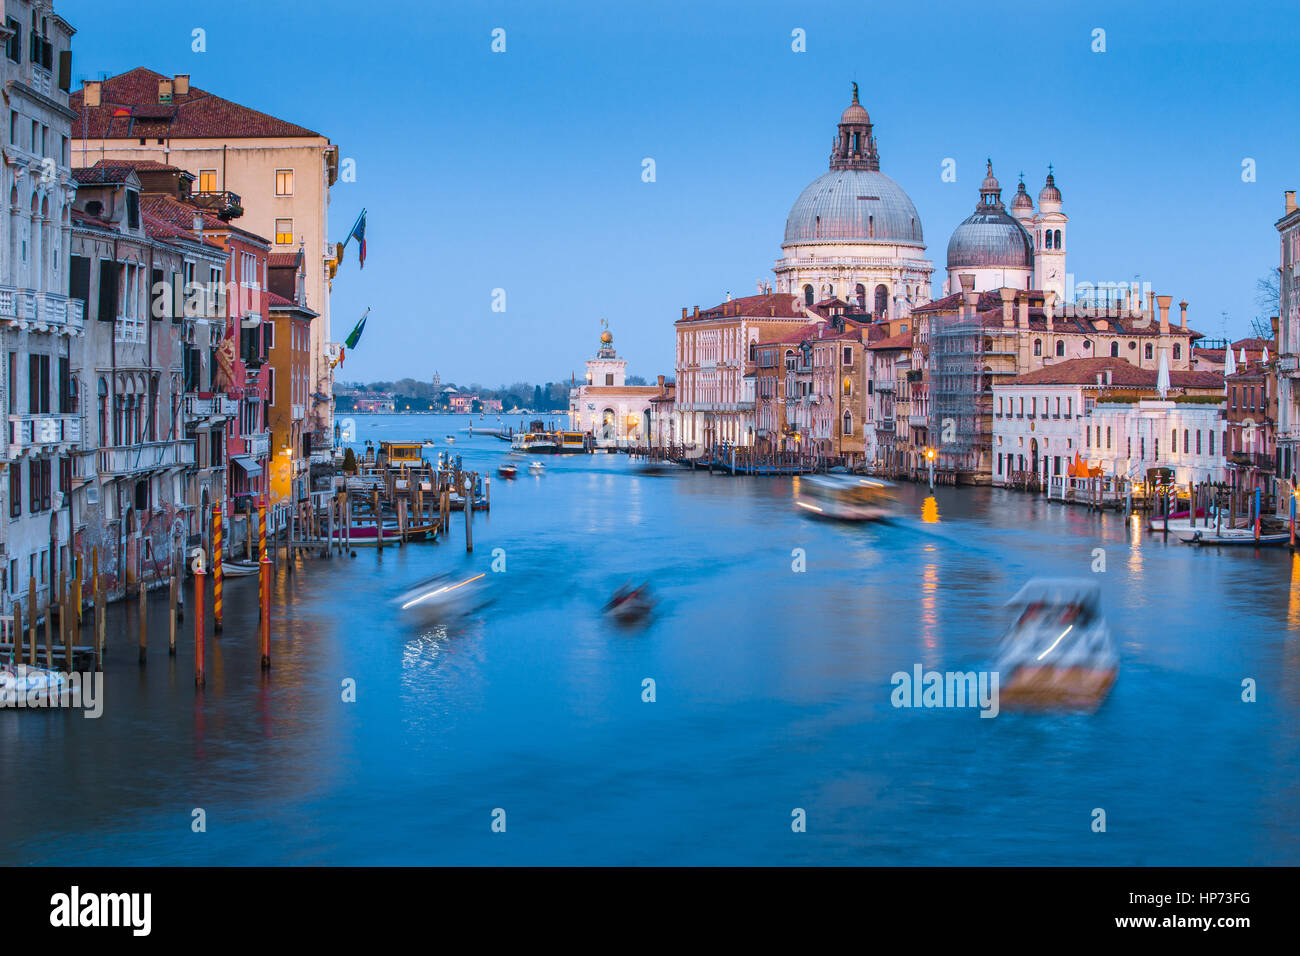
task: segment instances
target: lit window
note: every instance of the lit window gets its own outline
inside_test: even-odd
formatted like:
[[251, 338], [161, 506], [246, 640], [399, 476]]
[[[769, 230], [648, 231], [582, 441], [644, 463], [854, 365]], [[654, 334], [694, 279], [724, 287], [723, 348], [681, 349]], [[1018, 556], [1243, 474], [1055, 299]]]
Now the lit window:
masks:
[[281, 245], [288, 245], [293, 243], [293, 219], [277, 219], [275, 222], [276, 244]]
[[275, 174], [276, 178], [276, 196], [281, 197], [293, 196], [293, 169], [278, 169]]
[[203, 193], [216, 192], [217, 188], [216, 170], [200, 170], [199, 177], [199, 192]]

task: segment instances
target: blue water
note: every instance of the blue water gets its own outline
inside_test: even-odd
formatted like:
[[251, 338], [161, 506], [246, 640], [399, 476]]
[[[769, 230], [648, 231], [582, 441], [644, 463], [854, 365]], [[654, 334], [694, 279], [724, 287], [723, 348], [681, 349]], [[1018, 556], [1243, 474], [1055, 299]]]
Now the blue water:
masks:
[[[227, 581], [227, 631], [210, 645], [208, 688], [195, 695], [190, 619], [175, 659], [166, 654], [165, 600], [151, 604], [152, 642], [147, 668], [136, 665], [134, 610], [112, 610], [104, 717], [92, 721], [70, 712], [0, 712], [0, 862], [67, 864], [1294, 864], [1299, 862], [1300, 563], [1285, 551], [1202, 551], [1143, 532], [1137, 524], [994, 489], [938, 488], [927, 511], [924, 488], [905, 487], [906, 517], [891, 525], [860, 527], [811, 522], [791, 509], [792, 481], [681, 474], [640, 478], [623, 455], [551, 458], [546, 476], [492, 481], [492, 513], [475, 520], [475, 553], [466, 555], [458, 516], [447, 541], [325, 560], [304, 557], [275, 579], [273, 671], [259, 674], [253, 580]], [[987, 668], [1006, 620], [1002, 602], [1036, 574], [1099, 579], [1123, 663], [1111, 696], [1095, 715], [979, 715], [974, 709], [894, 709], [889, 676], [917, 665], [941, 671]], [[503, 549], [506, 571], [488, 574], [493, 602], [469, 621], [445, 631], [416, 629], [385, 603], [405, 585], [442, 569], [488, 569], [495, 549]], [[358, 439], [442, 438], [469, 425], [467, 417], [357, 416]], [[658, 616], [644, 629], [618, 629], [599, 610], [619, 583], [649, 578], [661, 599]], [[457, 436], [467, 466], [494, 473], [509, 447], [494, 438]], [[1244, 678], [1258, 682], [1257, 703], [1241, 701]], [[806, 811], [807, 833], [791, 832], [794, 809]], [[1106, 833], [1091, 831], [1095, 807], [1106, 811]], [[206, 833], [191, 830], [194, 809], [206, 812]], [[341, 700], [346, 678], [356, 680], [356, 703]], [[642, 702], [643, 679], [655, 681], [656, 701]], [[496, 808], [505, 810], [506, 832], [491, 831]], [[1106, 571], [1093, 574], [1095, 548], [1104, 549]], [[794, 549], [802, 549], [807, 571], [792, 571]]]

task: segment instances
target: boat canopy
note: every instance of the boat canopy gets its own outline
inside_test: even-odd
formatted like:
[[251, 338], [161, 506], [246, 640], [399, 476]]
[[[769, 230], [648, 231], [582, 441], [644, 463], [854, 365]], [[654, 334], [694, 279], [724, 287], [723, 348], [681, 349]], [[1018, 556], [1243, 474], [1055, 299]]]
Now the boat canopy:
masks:
[[1019, 592], [1008, 601], [1006, 606], [1016, 608], [1039, 604], [1055, 606], [1077, 605], [1093, 613], [1099, 613], [1101, 598], [1101, 589], [1097, 582], [1080, 578], [1036, 578], [1024, 585]]

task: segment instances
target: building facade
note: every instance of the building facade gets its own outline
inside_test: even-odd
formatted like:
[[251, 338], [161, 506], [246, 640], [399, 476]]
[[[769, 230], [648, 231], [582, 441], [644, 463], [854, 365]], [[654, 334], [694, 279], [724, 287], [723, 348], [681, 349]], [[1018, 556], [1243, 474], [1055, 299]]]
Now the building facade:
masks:
[[[596, 355], [586, 361], [585, 382], [570, 389], [569, 404], [569, 428], [590, 433], [596, 446], [608, 448], [646, 446], [655, 441], [662, 432], [655, 418], [656, 399], [663, 399], [663, 386], [635, 386], [626, 384], [626, 361], [618, 356], [614, 347], [612, 334], [607, 328], [602, 331]], [[673, 423], [669, 422], [669, 435], [673, 434]]]
[[332, 362], [338, 351], [330, 342], [330, 279], [340, 264], [328, 234], [330, 189], [339, 177], [338, 148], [317, 132], [232, 102], [190, 84], [189, 75], [165, 76], [141, 67], [74, 91], [69, 102], [75, 113], [72, 150], [76, 165], [91, 166], [101, 159], [154, 161], [183, 169], [195, 176], [194, 200], [217, 213], [238, 209], [242, 228], [252, 234], [267, 237], [276, 253], [302, 252], [304, 291], [301, 303], [316, 313], [311, 332], [311, 383], [307, 411], [317, 446], [328, 447], [332, 430]]

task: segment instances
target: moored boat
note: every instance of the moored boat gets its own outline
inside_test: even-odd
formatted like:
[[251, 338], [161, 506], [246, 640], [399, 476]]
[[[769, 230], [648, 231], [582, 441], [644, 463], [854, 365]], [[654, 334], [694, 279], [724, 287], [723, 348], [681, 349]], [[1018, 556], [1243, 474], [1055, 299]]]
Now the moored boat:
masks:
[[1004, 706], [1038, 709], [1095, 709], [1104, 699], [1117, 677], [1119, 659], [1100, 608], [1100, 586], [1086, 579], [1032, 579], [1006, 605], [1018, 612], [1017, 619], [1003, 638], [997, 665], [1000, 676], [999, 702]]
[[1182, 542], [1195, 545], [1238, 546], [1283, 546], [1288, 544], [1290, 539], [1289, 531], [1273, 532], [1262, 532], [1256, 537], [1253, 527], [1239, 528], [1216, 528], [1212, 526], [1196, 526], [1171, 529]]
[[21, 696], [26, 704], [38, 703], [43, 706], [55, 705], [70, 692], [67, 676], [60, 672], [23, 663], [0, 664], [0, 701], [10, 707]]
[[826, 475], [800, 478], [795, 503], [797, 507], [814, 516], [849, 521], [866, 521], [887, 519], [895, 514], [897, 505], [897, 485], [881, 479], [847, 475]]

